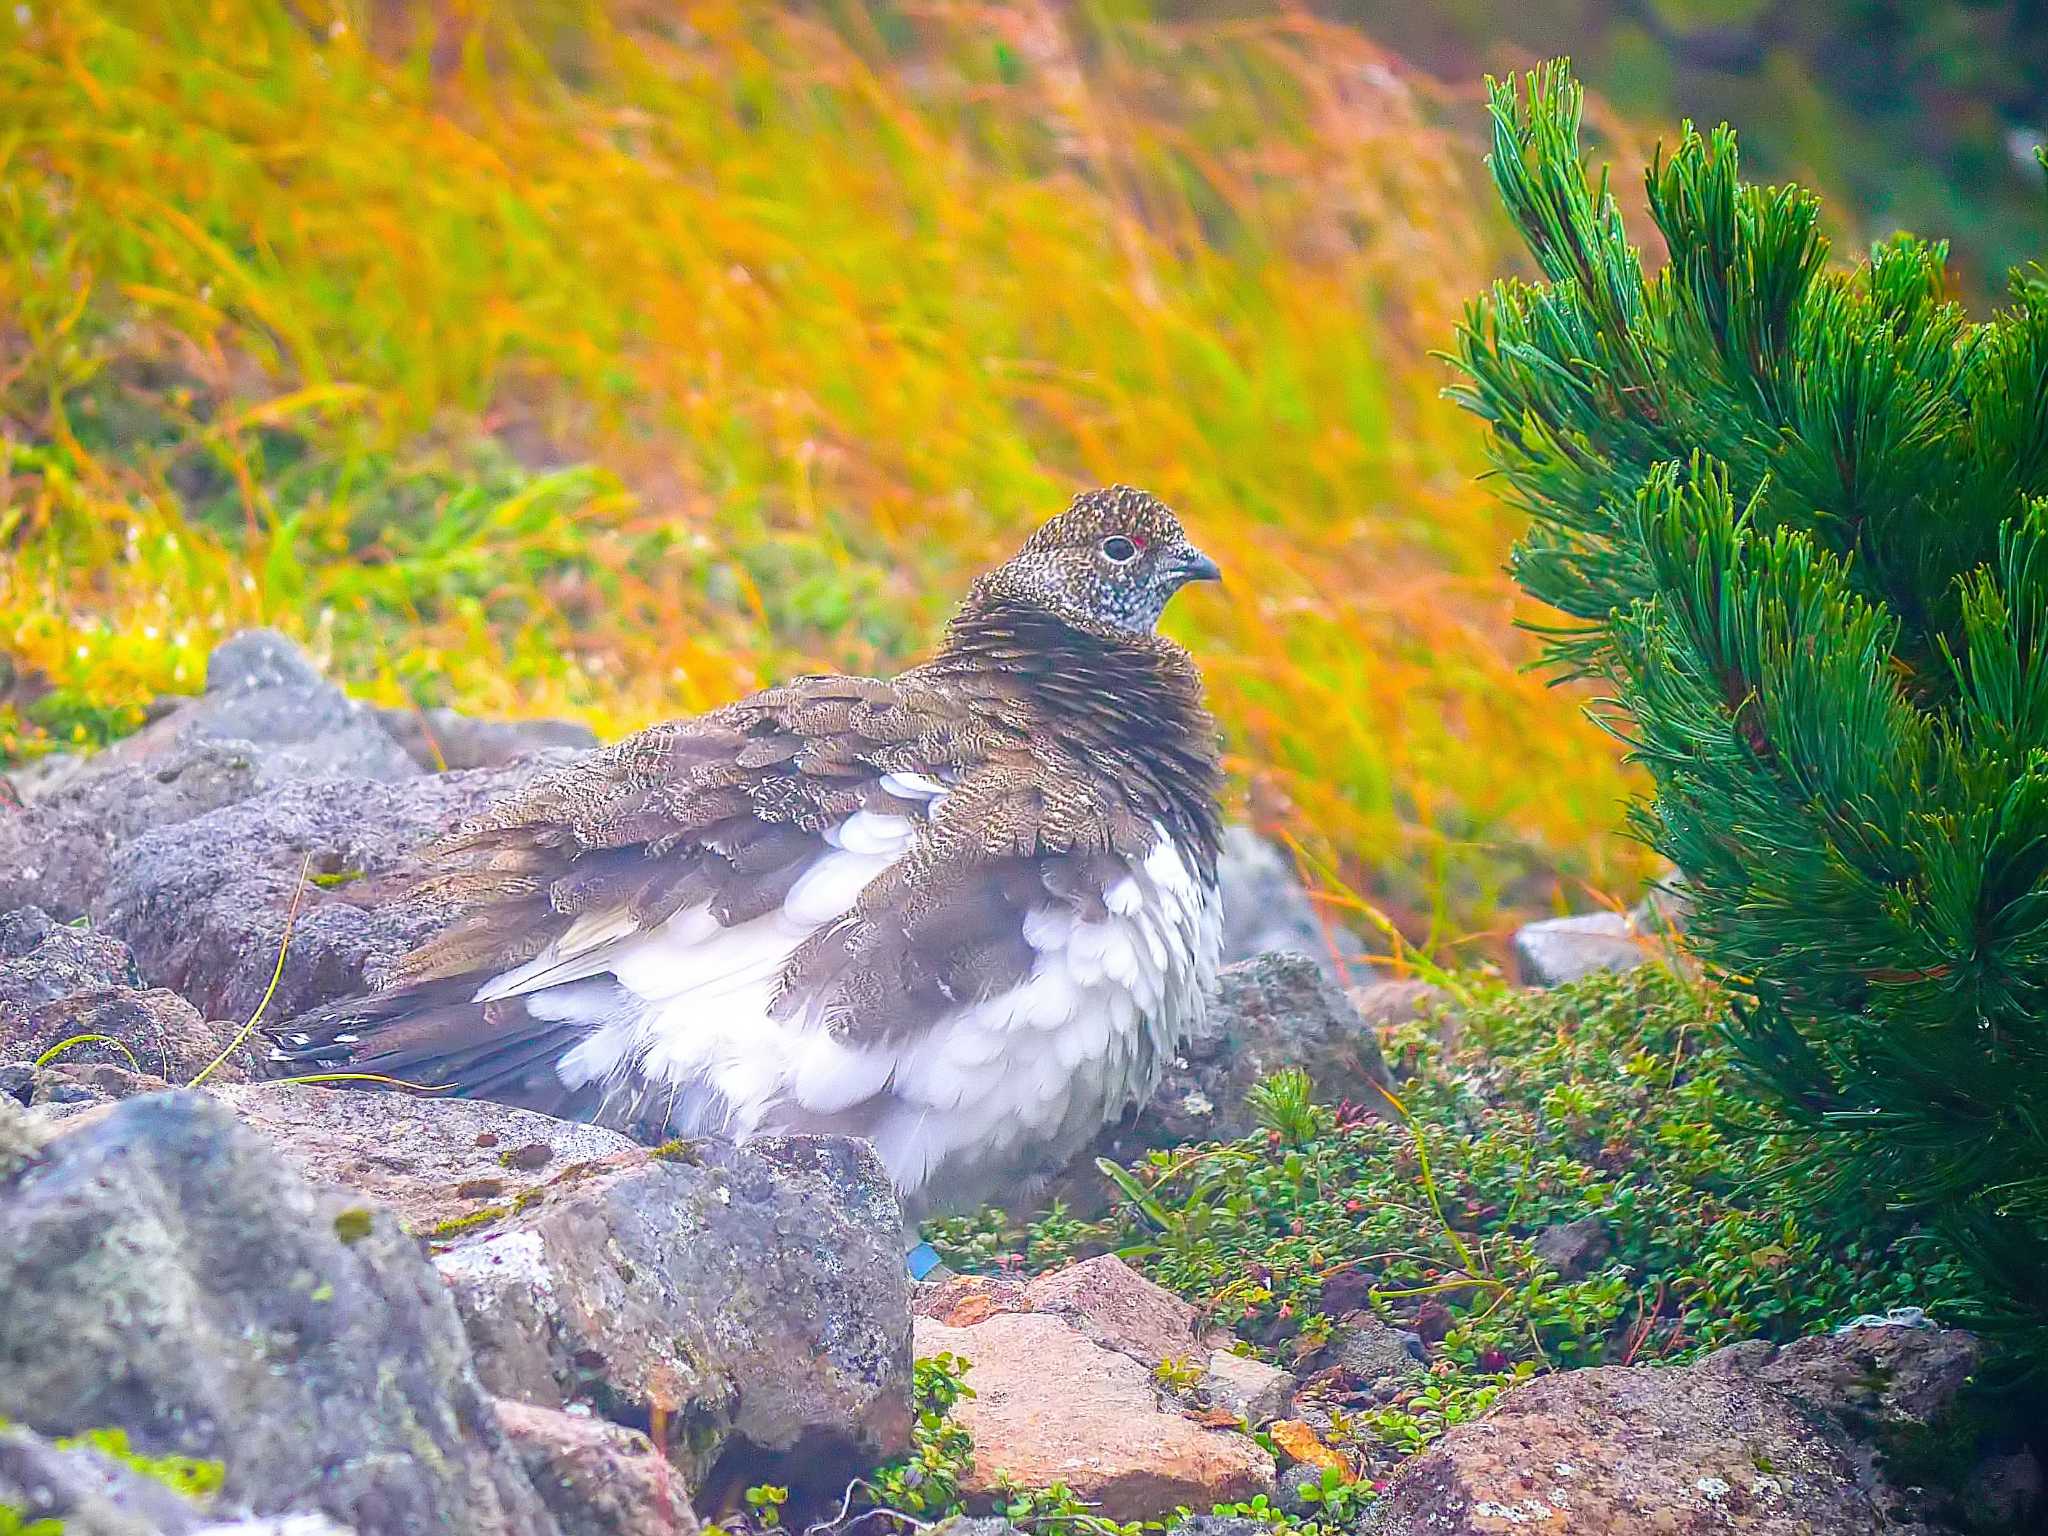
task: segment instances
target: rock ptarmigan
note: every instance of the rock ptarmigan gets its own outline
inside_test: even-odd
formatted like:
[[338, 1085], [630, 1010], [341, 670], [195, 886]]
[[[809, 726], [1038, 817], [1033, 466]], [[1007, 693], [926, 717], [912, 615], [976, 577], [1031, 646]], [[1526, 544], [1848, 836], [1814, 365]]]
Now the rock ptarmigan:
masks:
[[870, 1139], [913, 1216], [1027, 1193], [1059, 1170], [1129, 1103], [1142, 1099], [1202, 1015], [1219, 958], [1217, 735], [1189, 655], [1154, 628], [1178, 588], [1219, 574], [1163, 504], [1127, 487], [1084, 493], [971, 588], [933, 659], [894, 678], [802, 677], [702, 716], [655, 726], [549, 776], [437, 845], [445, 868], [428, 887], [462, 904], [466, 915], [402, 961], [393, 990], [302, 1016], [279, 1034], [279, 1059], [420, 1083], [657, 1136], [804, 1131]]

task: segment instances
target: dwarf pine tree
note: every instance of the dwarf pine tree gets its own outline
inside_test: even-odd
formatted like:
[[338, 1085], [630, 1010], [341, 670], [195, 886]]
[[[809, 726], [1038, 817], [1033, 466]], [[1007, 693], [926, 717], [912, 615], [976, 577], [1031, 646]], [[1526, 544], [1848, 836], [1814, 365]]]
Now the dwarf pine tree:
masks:
[[1977, 324], [1947, 295], [1944, 245], [1899, 235], [1853, 267], [1831, 262], [1811, 194], [1741, 182], [1734, 133], [1691, 129], [1647, 171], [1647, 201], [1669, 261], [1647, 273], [1602, 178], [1589, 181], [1578, 147], [1581, 95], [1562, 65], [1493, 86], [1493, 177], [1545, 280], [1501, 283], [1471, 307], [1456, 341], [1457, 400], [1486, 420], [1498, 475], [1534, 524], [1512, 559], [1523, 587], [1567, 617], [1547, 638], [1560, 669], [1606, 682], [1609, 716], [1654, 784], [1636, 824], [1690, 881], [1693, 945], [1733, 992], [1735, 1041], [1775, 1125], [1797, 1129], [1786, 1193], [1846, 1213], [1874, 1201], [1924, 1216], [1980, 1277], [1983, 1296], [2035, 1353], [2048, 1357], [2048, 270], [2015, 274], [2008, 308]]

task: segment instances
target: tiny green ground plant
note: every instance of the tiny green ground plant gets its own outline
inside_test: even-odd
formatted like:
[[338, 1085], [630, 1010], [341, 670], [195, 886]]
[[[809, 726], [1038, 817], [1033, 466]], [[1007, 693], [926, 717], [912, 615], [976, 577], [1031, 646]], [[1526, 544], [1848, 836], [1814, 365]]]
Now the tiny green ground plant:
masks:
[[112, 1427], [89, 1430], [55, 1441], [59, 1449], [88, 1449], [118, 1462], [134, 1472], [195, 1501], [203, 1501], [218, 1493], [225, 1481], [225, 1464], [220, 1460], [172, 1454], [151, 1455], [134, 1449], [124, 1428]]
[[[59, 1451], [87, 1451], [106, 1458], [204, 1507], [225, 1484], [226, 1467], [221, 1460], [173, 1454], [148, 1454], [133, 1448], [126, 1429], [103, 1426], [53, 1440]], [[0, 1504], [0, 1536], [62, 1536], [66, 1529], [65, 1521], [47, 1517], [29, 1518], [29, 1512], [9, 1504]], [[12, 1428], [10, 1421], [0, 1416], [0, 1431]]]
[[[1777, 1153], [1769, 1137], [1739, 1129], [1743, 1107], [1716, 992], [1657, 965], [1533, 993], [1480, 982], [1458, 1010], [1386, 1029], [1382, 1043], [1398, 1082], [1381, 1105], [1326, 1107], [1312, 1134], [1294, 1081], [1268, 1082], [1265, 1098], [1287, 1106], [1275, 1124], [1240, 1143], [1164, 1150], [1118, 1173], [1114, 1210], [1089, 1224], [1056, 1209], [1033, 1221], [993, 1212], [944, 1225], [935, 1240], [954, 1266], [1050, 1268], [1090, 1252], [1115, 1251], [1271, 1360], [1299, 1371], [1343, 1417], [1331, 1438], [1372, 1468], [1387, 1465], [1484, 1409], [1505, 1388], [1537, 1371], [1601, 1364], [1680, 1362], [1740, 1338], [1790, 1339], [1890, 1305], [1920, 1304], [1938, 1316], [1970, 1295], [1965, 1275], [1909, 1221], [1837, 1234], [1782, 1208], [1765, 1179]], [[1387, 1398], [1328, 1374], [1330, 1341], [1345, 1317], [1365, 1312], [1427, 1341], [1428, 1370]], [[1610, 1251], [1570, 1279], [1542, 1260], [1533, 1240], [1548, 1227], [1595, 1216]]]

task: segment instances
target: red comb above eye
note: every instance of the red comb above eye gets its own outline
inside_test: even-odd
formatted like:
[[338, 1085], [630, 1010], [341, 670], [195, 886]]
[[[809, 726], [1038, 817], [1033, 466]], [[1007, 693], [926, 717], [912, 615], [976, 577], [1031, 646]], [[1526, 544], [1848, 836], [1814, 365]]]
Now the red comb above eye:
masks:
[[1130, 535], [1131, 541], [1139, 550], [1143, 550], [1148, 547], [1148, 541], [1146, 537], [1142, 535]]

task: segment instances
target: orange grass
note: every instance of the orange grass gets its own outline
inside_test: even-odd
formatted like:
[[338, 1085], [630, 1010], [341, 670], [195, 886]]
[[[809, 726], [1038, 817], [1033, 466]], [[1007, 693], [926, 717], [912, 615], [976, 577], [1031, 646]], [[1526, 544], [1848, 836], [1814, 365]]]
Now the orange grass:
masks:
[[207, 646], [237, 625], [270, 622], [303, 637], [362, 694], [509, 714], [570, 713], [615, 733], [805, 668], [889, 669], [920, 651], [971, 574], [1082, 485], [1124, 479], [1167, 497], [1227, 569], [1227, 588], [1184, 598], [1169, 624], [1202, 658], [1249, 811], [1355, 881], [1431, 947], [1590, 886], [1630, 887], [1644, 855], [1612, 834], [1627, 781], [1611, 744], [1533, 676], [1502, 561], [1517, 525], [1475, 481], [1478, 434], [1437, 398], [1443, 370], [1425, 355], [1502, 260], [1477, 157], [1477, 100], [1441, 101], [1356, 31], [1291, 12], [1262, 21], [1164, 23], [1137, 5], [676, 6], [605, 1], [376, 7], [230, 0], [65, 0], [0, 17], [0, 636], [1, 756], [119, 731], [155, 693], [197, 688]]

